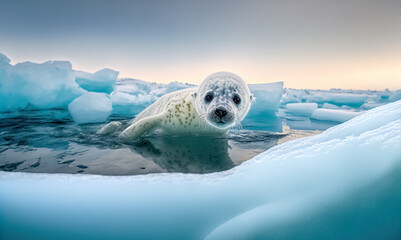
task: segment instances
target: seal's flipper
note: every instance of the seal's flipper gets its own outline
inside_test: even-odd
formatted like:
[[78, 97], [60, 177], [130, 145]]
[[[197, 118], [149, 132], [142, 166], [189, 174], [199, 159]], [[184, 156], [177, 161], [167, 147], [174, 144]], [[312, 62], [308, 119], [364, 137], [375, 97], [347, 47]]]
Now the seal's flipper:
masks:
[[112, 134], [118, 130], [121, 126], [122, 125], [121, 123], [116, 121], [112, 121], [100, 129], [97, 133], [98, 134], [103, 135], [107, 135]]
[[123, 131], [119, 136], [120, 138], [124, 139], [131, 140], [142, 137], [151, 131], [159, 125], [163, 117], [164, 113], [163, 113], [153, 116], [146, 117], [136, 122]]

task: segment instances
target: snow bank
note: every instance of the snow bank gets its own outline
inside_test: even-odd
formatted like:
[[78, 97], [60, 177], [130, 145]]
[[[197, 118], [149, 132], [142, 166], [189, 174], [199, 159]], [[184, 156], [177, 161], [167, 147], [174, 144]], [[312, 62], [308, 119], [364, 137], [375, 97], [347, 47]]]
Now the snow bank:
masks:
[[314, 111], [318, 108], [318, 105], [315, 103], [290, 103], [286, 105], [286, 111], [289, 113], [297, 115], [307, 116], [311, 116]]
[[14, 66], [8, 64], [9, 60], [4, 55], [0, 55], [0, 112], [21, 110], [26, 109], [39, 109], [66, 108], [71, 101], [86, 92], [75, 83], [75, 77], [70, 63], [62, 61], [50, 61], [40, 64], [28, 62], [19, 63]]
[[102, 93], [97, 93], [91, 92], [83, 95], [77, 98], [69, 104], [68, 109], [76, 124], [105, 122], [109, 116], [112, 112], [112, 103], [110, 99], [106, 94]]
[[311, 116], [312, 119], [324, 121], [344, 122], [362, 114], [362, 112], [353, 112], [344, 110], [324, 109], [316, 109]]
[[99, 92], [110, 93], [114, 90], [119, 72], [115, 71], [114, 70], [105, 68], [92, 74], [93, 73], [89, 73], [81, 71], [76, 71], [74, 72], [76, 77], [76, 82], [84, 89], [91, 92]]
[[54, 174], [37, 174], [0, 172], [0, 229], [3, 238], [59, 239], [96, 238], [146, 239], [204, 239], [391, 239], [401, 235], [400, 211], [401, 153], [401, 100], [371, 110], [345, 123], [329, 129], [321, 134], [284, 143], [275, 147], [228, 171], [204, 175], [188, 174], [157, 174], [125, 177]]

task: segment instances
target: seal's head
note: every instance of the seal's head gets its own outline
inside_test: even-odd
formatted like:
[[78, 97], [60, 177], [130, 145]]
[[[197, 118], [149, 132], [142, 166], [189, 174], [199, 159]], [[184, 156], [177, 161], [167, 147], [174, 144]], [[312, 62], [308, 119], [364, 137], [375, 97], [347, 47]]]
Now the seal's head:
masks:
[[197, 91], [194, 95], [195, 99], [196, 110], [201, 117], [205, 118], [208, 123], [213, 126], [220, 129], [226, 129], [240, 122], [246, 115], [251, 105], [252, 100], [252, 96], [246, 83], [238, 76], [232, 73], [226, 72], [217, 72], [207, 77], [200, 85]]

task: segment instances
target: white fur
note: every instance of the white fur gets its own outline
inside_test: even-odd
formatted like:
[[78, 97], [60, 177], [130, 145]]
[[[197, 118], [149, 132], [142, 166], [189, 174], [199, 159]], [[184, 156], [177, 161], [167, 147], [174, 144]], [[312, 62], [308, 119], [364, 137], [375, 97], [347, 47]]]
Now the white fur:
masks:
[[[180, 135], [198, 135], [225, 134], [228, 128], [243, 119], [250, 108], [252, 97], [248, 88], [244, 81], [239, 77], [231, 73], [224, 72], [220, 72], [211, 75], [204, 80], [198, 88], [194, 88], [182, 90], [170, 93], [162, 97], [139, 114], [133, 121], [131, 125], [120, 134], [120, 137], [127, 139], [135, 139], [145, 135], [155, 129], [160, 129], [169, 134]], [[228, 123], [222, 127], [218, 127], [208, 119], [207, 115], [215, 105], [223, 106], [227, 107], [234, 116], [236, 121]], [[212, 92], [215, 97], [214, 101], [209, 104], [204, 103], [204, 97], [208, 92]], [[237, 105], [231, 101], [233, 94], [237, 94], [241, 96], [241, 104]]]

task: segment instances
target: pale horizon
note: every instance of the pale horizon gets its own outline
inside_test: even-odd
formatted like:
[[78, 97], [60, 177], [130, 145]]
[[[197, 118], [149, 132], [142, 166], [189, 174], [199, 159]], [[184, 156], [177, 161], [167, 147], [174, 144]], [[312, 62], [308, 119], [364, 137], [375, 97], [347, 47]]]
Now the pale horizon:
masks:
[[161, 1], [124, 1], [92, 3], [88, 1], [53, 1], [39, 0], [34, 3], [27, 1], [1, 1], [0, 6], [0, 52], [9, 57], [12, 64], [28, 61], [41, 63], [50, 60], [62, 60], [71, 62], [75, 70], [94, 72], [104, 68], [110, 68], [120, 72], [119, 78], [133, 78], [151, 82], [166, 83], [175, 81], [187, 83], [198, 84], [208, 75], [217, 71], [229, 71], [237, 74], [250, 84], [283, 81], [285, 87], [303, 89], [329, 89], [333, 88], [367, 90], [401, 89], [401, 16], [399, 12], [401, 1], [387, 0], [383, 1], [361, 0], [332, 2], [308, 0], [296, 1], [253, 1], [189, 2], [176, 0], [168, 3]]

